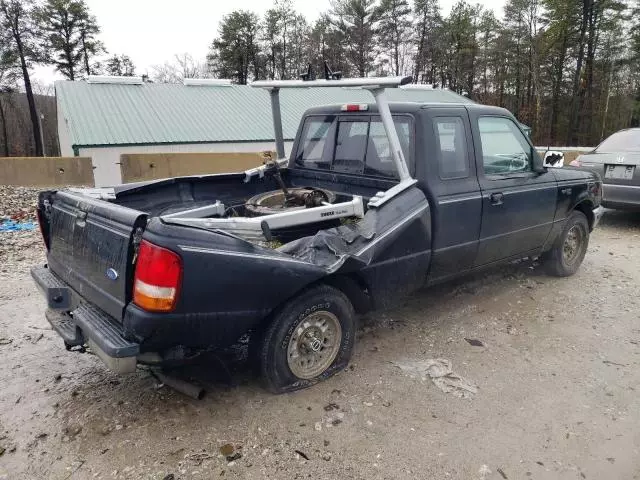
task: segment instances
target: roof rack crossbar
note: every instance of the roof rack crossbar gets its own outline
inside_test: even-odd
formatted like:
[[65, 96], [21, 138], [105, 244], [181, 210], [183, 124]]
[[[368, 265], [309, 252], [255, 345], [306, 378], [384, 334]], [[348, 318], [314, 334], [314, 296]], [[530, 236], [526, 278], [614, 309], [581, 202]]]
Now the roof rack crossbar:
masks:
[[393, 88], [408, 84], [412, 82], [412, 77], [408, 76], [405, 77], [400, 76], [396, 77], [348, 78], [337, 80], [329, 80], [319, 79], [306, 81], [302, 80], [265, 80], [255, 81], [250, 84], [252, 87], [269, 89], [272, 88], [299, 88], [322, 87], [368, 87]]

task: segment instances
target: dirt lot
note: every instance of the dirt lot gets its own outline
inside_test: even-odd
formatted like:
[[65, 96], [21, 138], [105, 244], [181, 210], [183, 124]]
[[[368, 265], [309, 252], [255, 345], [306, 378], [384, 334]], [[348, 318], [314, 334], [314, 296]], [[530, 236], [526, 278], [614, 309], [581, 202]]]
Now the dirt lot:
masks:
[[[27, 267], [41, 257], [37, 233], [7, 233], [0, 237], [0, 385], [0, 479], [92, 479], [329, 478], [352, 479], [640, 479], [640, 315], [640, 216], [608, 212], [593, 238], [584, 265], [577, 275], [568, 279], [550, 278], [534, 265], [522, 264], [420, 292], [399, 308], [363, 318], [352, 367], [330, 380], [305, 391], [279, 396], [266, 394], [240, 364], [232, 385], [221, 381], [223, 366], [212, 362], [199, 378], [209, 390], [204, 400], [196, 401], [163, 387], [145, 371], [119, 377], [106, 371], [96, 356], [67, 353], [43, 317], [44, 304], [27, 275]], [[455, 372], [479, 387], [471, 398], [459, 398], [441, 391], [434, 383], [399, 368], [435, 358], [449, 359]], [[19, 238], [20, 246], [8, 254], [5, 247]], [[465, 338], [479, 340], [485, 346], [472, 346]]]

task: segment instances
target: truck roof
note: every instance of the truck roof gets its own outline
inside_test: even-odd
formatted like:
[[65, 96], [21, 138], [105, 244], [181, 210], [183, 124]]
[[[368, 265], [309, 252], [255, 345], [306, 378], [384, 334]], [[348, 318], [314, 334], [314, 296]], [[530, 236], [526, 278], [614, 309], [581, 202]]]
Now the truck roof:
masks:
[[[501, 107], [491, 106], [474, 103], [429, 102], [389, 102], [390, 110], [394, 113], [412, 113], [424, 109], [454, 107], [461, 107], [482, 113], [491, 114], [512, 115], [509, 111]], [[360, 112], [345, 112], [342, 108], [345, 104], [332, 104], [323, 106], [310, 108], [305, 113], [305, 115], [330, 114], [336, 114], [340, 113], [351, 114], [356, 114]], [[376, 103], [367, 103], [367, 109], [361, 113], [377, 113], [378, 109]], [[364, 104], [358, 103], [358, 105], [366, 105]]]

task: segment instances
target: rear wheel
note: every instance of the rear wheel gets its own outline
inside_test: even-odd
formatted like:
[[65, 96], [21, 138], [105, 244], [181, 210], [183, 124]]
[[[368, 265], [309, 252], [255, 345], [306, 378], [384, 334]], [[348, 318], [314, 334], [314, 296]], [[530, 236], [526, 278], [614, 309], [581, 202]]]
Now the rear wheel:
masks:
[[329, 377], [346, 367], [352, 354], [355, 335], [355, 316], [353, 307], [345, 295], [333, 287], [321, 285], [310, 289], [285, 304], [276, 314], [273, 320], [260, 339], [259, 361], [261, 374], [268, 389], [276, 394], [305, 388]]
[[559, 236], [551, 250], [545, 254], [545, 262], [548, 272], [553, 275], [562, 277], [572, 275], [577, 271], [581, 264], [586, 253], [589, 241], [589, 225], [586, 217], [582, 212], [574, 211], [569, 217], [562, 232]]

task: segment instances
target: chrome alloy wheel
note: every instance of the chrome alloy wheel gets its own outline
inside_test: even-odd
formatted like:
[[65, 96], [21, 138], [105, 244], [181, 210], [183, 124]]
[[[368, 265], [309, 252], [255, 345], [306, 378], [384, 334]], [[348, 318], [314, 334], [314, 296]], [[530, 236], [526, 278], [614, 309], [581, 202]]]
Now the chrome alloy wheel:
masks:
[[326, 311], [317, 311], [307, 316], [298, 324], [289, 341], [287, 355], [288, 365], [292, 373], [297, 377], [303, 379], [312, 379], [323, 373], [334, 361], [339, 351], [342, 337], [342, 330], [339, 320], [333, 313]]
[[584, 233], [579, 225], [574, 225], [568, 232], [563, 245], [562, 252], [564, 262], [568, 265], [573, 264], [579, 256], [581, 251], [584, 238]]

